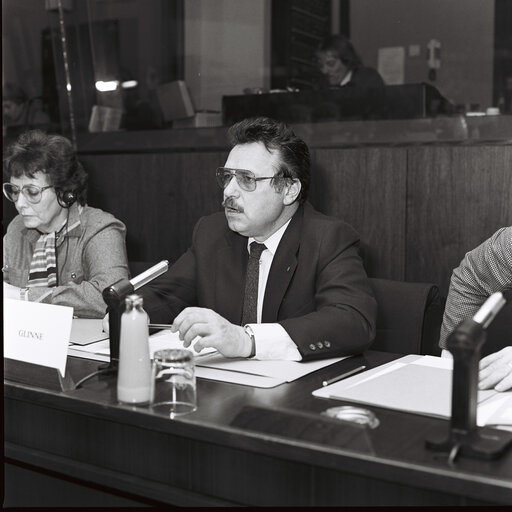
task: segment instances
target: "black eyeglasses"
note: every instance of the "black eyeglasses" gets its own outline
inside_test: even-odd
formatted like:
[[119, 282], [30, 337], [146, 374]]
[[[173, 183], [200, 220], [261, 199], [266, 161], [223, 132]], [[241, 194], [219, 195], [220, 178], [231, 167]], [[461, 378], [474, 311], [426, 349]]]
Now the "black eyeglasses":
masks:
[[238, 184], [244, 191], [254, 191], [258, 181], [271, 179], [279, 179], [279, 176], [257, 177], [255, 175], [252, 171], [241, 169], [233, 169], [222, 167], [216, 169], [216, 177], [219, 185], [223, 190], [227, 187], [233, 176], [235, 177]]
[[21, 188], [11, 183], [4, 183], [2, 188], [5, 196], [9, 201], [16, 202], [18, 199], [21, 191], [29, 203], [36, 204], [41, 201], [43, 191], [50, 188], [54, 188], [51, 186], [40, 187], [31, 184], [25, 185]]

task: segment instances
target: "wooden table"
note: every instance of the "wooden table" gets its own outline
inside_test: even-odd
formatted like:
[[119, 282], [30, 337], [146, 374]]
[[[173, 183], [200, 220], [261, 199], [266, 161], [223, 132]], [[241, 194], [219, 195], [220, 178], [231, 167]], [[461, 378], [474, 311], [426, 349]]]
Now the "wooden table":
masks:
[[[512, 450], [498, 460], [488, 461], [458, 458], [452, 468], [444, 455], [437, 455], [425, 449], [425, 440], [439, 424], [448, 426], [448, 421], [371, 407], [381, 422], [375, 430], [325, 418], [318, 413], [344, 402], [313, 397], [310, 393], [324, 381], [362, 364], [374, 367], [394, 359], [397, 355], [368, 351], [364, 355], [347, 359], [287, 384], [265, 389], [198, 379], [198, 411], [173, 421], [145, 407], [132, 407], [117, 404], [115, 376], [93, 377], [77, 390], [67, 392], [55, 391], [4, 381], [4, 417], [6, 472], [5, 505], [21, 505], [159, 504], [163, 503], [185, 506], [209, 506], [245, 505], [260, 506], [443, 505], [512, 504]], [[68, 370], [75, 381], [96, 370], [98, 362], [69, 358]]]

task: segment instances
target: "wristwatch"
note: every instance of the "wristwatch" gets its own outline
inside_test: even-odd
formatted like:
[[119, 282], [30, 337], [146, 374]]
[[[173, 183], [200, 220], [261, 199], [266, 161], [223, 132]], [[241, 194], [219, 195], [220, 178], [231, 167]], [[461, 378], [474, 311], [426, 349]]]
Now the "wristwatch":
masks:
[[255, 356], [256, 349], [255, 348], [255, 337], [252, 329], [248, 324], [244, 326], [244, 330], [246, 334], [250, 337], [252, 346], [250, 355], [247, 357], [251, 358]]

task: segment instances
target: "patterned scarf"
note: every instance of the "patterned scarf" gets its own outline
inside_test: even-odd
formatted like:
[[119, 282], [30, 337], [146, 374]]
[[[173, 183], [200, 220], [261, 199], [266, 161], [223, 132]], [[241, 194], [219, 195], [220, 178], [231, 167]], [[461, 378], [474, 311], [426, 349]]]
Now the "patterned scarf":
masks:
[[57, 283], [56, 243], [56, 239], [55, 232], [46, 234], [42, 234], [36, 243], [30, 267], [29, 276], [27, 287], [31, 288], [36, 287], [55, 287]]

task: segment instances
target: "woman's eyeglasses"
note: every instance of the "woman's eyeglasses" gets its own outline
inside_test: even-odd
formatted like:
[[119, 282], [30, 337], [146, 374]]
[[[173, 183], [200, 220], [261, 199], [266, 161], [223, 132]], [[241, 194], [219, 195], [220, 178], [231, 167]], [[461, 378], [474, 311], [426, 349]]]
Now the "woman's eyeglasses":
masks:
[[259, 177], [257, 178], [252, 171], [240, 169], [233, 169], [222, 167], [216, 169], [216, 177], [219, 185], [223, 190], [227, 187], [233, 176], [234, 176], [240, 188], [246, 191], [254, 191], [258, 181], [271, 179], [279, 179], [281, 176]]
[[36, 204], [41, 201], [43, 191], [47, 189], [54, 187], [52, 186], [39, 187], [31, 184], [25, 185], [21, 188], [11, 183], [3, 183], [3, 192], [6, 198], [11, 201], [15, 203], [18, 199], [21, 191], [29, 203]]

